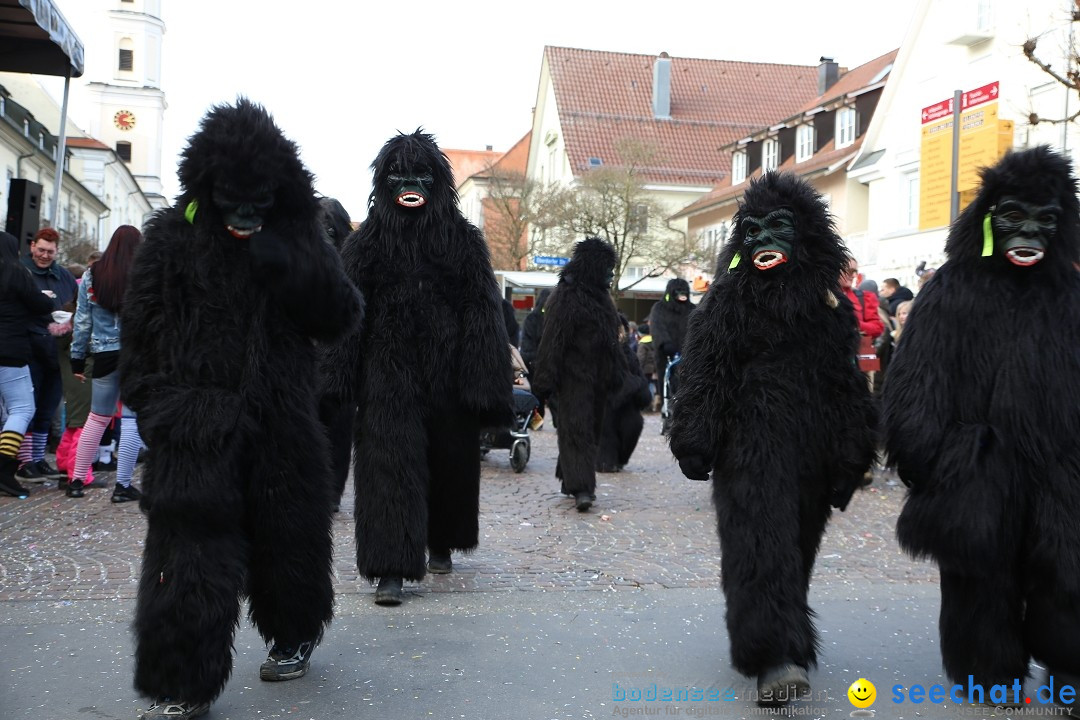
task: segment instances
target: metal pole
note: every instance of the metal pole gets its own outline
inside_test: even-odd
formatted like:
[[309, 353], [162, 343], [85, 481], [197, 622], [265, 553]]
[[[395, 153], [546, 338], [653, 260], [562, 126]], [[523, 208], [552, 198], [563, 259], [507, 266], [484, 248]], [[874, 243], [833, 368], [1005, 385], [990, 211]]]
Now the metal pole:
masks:
[[960, 146], [960, 130], [962, 90], [955, 90], [953, 101], [953, 132], [951, 178], [950, 189], [950, 224], [955, 221], [959, 213], [960, 201], [958, 187], [959, 156]]
[[64, 164], [66, 137], [66, 120], [67, 116], [71, 74], [71, 69], [69, 65], [65, 79], [65, 83], [56, 152], [54, 187], [52, 214], [50, 221], [53, 228], [58, 229], [58, 220]]

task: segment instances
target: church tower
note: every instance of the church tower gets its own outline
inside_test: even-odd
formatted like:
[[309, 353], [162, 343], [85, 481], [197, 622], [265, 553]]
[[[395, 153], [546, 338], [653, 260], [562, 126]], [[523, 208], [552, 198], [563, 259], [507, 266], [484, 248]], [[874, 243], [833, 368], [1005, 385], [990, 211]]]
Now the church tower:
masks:
[[100, 42], [94, 50], [88, 47], [87, 68], [94, 73], [85, 89], [93, 110], [89, 118], [91, 136], [110, 146], [127, 165], [154, 208], [164, 207], [169, 203], [163, 194], [162, 180], [163, 125], [166, 102], [161, 86], [162, 48], [165, 27], [161, 17], [162, 0], [109, 0], [107, 36], [111, 42]]

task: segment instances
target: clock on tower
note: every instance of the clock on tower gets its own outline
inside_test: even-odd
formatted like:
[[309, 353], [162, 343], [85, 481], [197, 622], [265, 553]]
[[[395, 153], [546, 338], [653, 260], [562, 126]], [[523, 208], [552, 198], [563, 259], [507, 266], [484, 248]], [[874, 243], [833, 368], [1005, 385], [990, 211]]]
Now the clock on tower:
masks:
[[114, 123], [117, 128], [123, 131], [127, 131], [134, 128], [136, 121], [135, 114], [128, 110], [119, 110], [114, 116]]

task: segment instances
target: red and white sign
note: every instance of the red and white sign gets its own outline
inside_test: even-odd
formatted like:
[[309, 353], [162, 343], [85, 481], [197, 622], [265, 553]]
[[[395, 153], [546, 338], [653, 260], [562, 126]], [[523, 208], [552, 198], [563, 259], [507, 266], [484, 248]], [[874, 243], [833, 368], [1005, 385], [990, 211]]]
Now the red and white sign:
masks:
[[952, 107], [953, 101], [951, 98], [929, 106], [922, 109], [921, 116], [923, 124], [929, 123], [951, 115], [953, 111]]
[[[960, 110], [963, 111], [981, 104], [998, 100], [999, 93], [999, 80], [981, 87], [962, 93]], [[953, 113], [953, 100], [951, 98], [923, 108], [921, 114], [921, 120], [923, 124], [936, 121]]]
[[961, 103], [961, 111], [988, 102], [997, 101], [999, 92], [999, 82], [995, 81], [979, 88], [963, 93]]

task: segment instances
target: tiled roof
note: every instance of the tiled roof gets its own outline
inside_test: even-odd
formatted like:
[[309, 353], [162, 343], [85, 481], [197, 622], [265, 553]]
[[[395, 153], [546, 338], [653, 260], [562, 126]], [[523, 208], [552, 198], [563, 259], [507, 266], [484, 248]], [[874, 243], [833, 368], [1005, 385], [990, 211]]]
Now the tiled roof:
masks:
[[504, 153], [493, 151], [444, 149], [443, 152], [450, 162], [453, 173], [455, 188], [459, 187], [468, 178], [486, 169], [500, 159]]
[[498, 170], [508, 173], [526, 174], [529, 149], [532, 134], [531, 131], [525, 134], [514, 146], [503, 155], [495, 165]]
[[112, 148], [98, 140], [92, 138], [76, 137], [67, 137], [64, 144], [68, 147], [72, 147], [102, 150], [111, 150]]
[[[799, 163], [795, 162], [794, 156], [790, 157], [777, 168], [781, 171], [789, 171], [805, 178], [838, 165], [843, 166], [855, 156], [862, 144], [863, 135], [852, 144], [837, 150], [833, 139], [809, 159]], [[729, 201], [741, 197], [748, 187], [751, 180], [761, 176], [762, 172], [759, 167], [743, 181], [733, 186], [729, 175], [707, 194], [695, 202], [682, 209], [672, 217], [677, 218], [693, 214], [702, 209], [725, 204]]]
[[645, 181], [683, 184], [712, 185], [729, 171], [730, 157], [719, 152], [719, 148], [763, 125], [791, 115], [817, 95], [817, 66], [804, 66], [671, 57], [671, 120], [654, 119], [652, 105], [654, 56], [554, 47], [545, 49], [567, 153], [575, 174], [589, 166], [589, 158], [598, 158], [605, 165], [619, 164], [616, 146], [624, 137], [644, 141], [657, 150], [655, 160], [641, 170]]
[[[795, 113], [768, 121], [742, 137], [755, 134], [763, 134], [771, 126], [796, 117], [802, 113], [806, 112], [882, 81], [887, 75], [886, 71], [895, 60], [898, 50], [894, 50], [843, 74], [826, 92], [806, 103]], [[804, 177], [840, 164], [844, 165], [855, 156], [863, 141], [862, 135], [851, 145], [837, 150], [833, 139], [806, 161], [796, 163], [792, 155], [777, 169], [792, 171]], [[673, 217], [683, 217], [715, 205], [721, 205], [742, 195], [751, 179], [760, 176], [761, 172], [759, 168], [745, 181], [732, 187], [730, 174], [720, 180], [712, 190], [703, 197], [679, 211]], [[730, 164], [730, 148], [724, 152]]]

